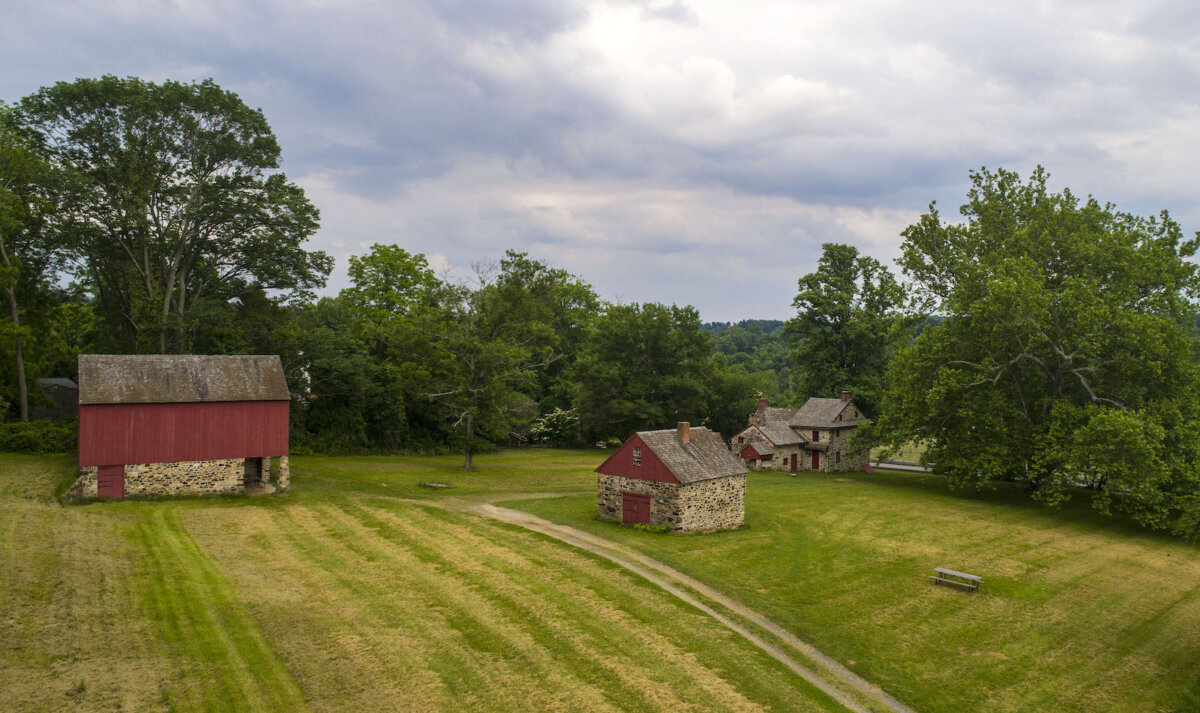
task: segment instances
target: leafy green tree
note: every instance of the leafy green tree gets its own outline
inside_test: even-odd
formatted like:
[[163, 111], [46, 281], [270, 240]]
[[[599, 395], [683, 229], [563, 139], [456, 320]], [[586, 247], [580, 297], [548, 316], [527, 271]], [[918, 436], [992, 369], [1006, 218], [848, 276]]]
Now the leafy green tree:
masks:
[[1042, 502], [1059, 503], [1080, 486], [1095, 489], [1094, 504], [1102, 510], [1123, 509], [1148, 526], [1165, 527], [1178, 523], [1200, 488], [1200, 353], [1193, 330], [1200, 279], [1192, 258], [1200, 240], [1187, 238], [1167, 213], [1148, 218], [1122, 213], [1091, 198], [1081, 201], [1068, 190], [1058, 193], [1047, 190], [1047, 174], [1040, 167], [1025, 181], [1008, 170], [974, 172], [962, 223], [943, 222], [935, 206], [905, 231], [901, 265], [914, 284], [915, 309], [945, 316], [940, 324], [930, 324], [893, 359], [877, 434], [895, 446], [914, 438], [930, 446], [925, 458], [959, 485], [983, 487], [998, 479], [1023, 481]]
[[53, 307], [57, 292], [55, 281], [67, 255], [68, 243], [63, 233], [54, 229], [51, 223], [55, 208], [53, 172], [36, 139], [16, 123], [11, 109], [0, 103], [0, 282], [8, 307], [9, 321], [0, 332], [12, 348], [17, 401], [21, 421], [29, 421], [29, 393], [26, 370], [26, 350], [34, 336], [31, 325], [46, 329], [46, 324], [30, 324], [29, 316], [46, 316]]
[[672, 426], [680, 420], [704, 425], [708, 414], [714, 370], [710, 336], [701, 330], [696, 308], [648, 304], [609, 305], [589, 328], [573, 372], [577, 385], [577, 407], [584, 436], [591, 441], [614, 437], [623, 438], [637, 430]]
[[537, 404], [529, 394], [534, 388], [536, 373], [562, 356], [555, 351], [556, 335], [536, 303], [526, 293], [530, 267], [535, 274], [541, 270], [524, 259], [524, 255], [509, 252], [497, 271], [486, 267], [477, 269], [478, 287], [473, 289], [463, 285], [443, 285], [439, 302], [443, 309], [430, 323], [429, 333], [434, 336], [434, 348], [439, 356], [434, 388], [428, 396], [441, 406], [460, 435], [464, 453], [464, 469], [474, 470], [473, 458], [481, 437], [501, 441], [529, 425], [538, 415]]
[[60, 210], [78, 236], [85, 268], [82, 276], [96, 293], [99, 306], [119, 340], [117, 347], [142, 351], [188, 352], [187, 319], [206, 301], [224, 302], [256, 289], [303, 291], [322, 285], [333, 263], [327, 255], [301, 247], [317, 229], [318, 213], [299, 188], [278, 171], [280, 148], [262, 113], [210, 80], [190, 84], [168, 81], [161, 84], [106, 76], [46, 87], [19, 102], [20, 120], [39, 134], [55, 164], [69, 176]]
[[888, 269], [874, 258], [859, 254], [857, 249], [847, 245], [826, 243], [816, 271], [799, 278], [799, 291], [792, 304], [799, 314], [786, 324], [785, 330], [790, 339], [796, 394], [800, 402], [810, 397], [834, 397], [842, 390], [853, 390], [857, 404], [868, 414], [877, 414], [886, 366], [899, 340], [906, 336], [902, 309], [906, 293]]

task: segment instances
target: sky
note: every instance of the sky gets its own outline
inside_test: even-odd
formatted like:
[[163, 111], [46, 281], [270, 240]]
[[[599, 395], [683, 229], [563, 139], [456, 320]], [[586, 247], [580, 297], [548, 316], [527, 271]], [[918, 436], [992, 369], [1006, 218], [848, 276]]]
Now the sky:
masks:
[[382, 0], [114, 1], [0, 0], [0, 99], [11, 103], [53, 82], [111, 74], [155, 80], [214, 81], [263, 111], [283, 146], [283, 169], [321, 210], [322, 226], [310, 244], [337, 258], [326, 294], [346, 286], [346, 259], [378, 243], [395, 243], [459, 277], [512, 248], [583, 277], [608, 301], [692, 304], [706, 321], [790, 318], [798, 277], [815, 269], [824, 242], [847, 243], [893, 267], [903, 231], [936, 201], [945, 218], [955, 218], [974, 169], [1003, 167], [1026, 175], [1038, 163], [1049, 169], [1052, 184], [1141, 215], [1168, 209], [1190, 235], [1200, 226], [1200, 7], [1188, 2], [945, 2], [626, 0]]

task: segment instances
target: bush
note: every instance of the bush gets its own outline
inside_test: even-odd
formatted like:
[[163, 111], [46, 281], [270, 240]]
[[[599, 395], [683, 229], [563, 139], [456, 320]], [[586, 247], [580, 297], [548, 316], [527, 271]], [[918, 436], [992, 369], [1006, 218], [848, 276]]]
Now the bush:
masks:
[[666, 534], [671, 530], [670, 526], [665, 524], [657, 524], [637, 523], [632, 525], [633, 528], [638, 531], [659, 534]]
[[0, 423], [0, 451], [16, 453], [65, 453], [75, 451], [77, 444], [77, 422], [31, 421], [31, 422]]

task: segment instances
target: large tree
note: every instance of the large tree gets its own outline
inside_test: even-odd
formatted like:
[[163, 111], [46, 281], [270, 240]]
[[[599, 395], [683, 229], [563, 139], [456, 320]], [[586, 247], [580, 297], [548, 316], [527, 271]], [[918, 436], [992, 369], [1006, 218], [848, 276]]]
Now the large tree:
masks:
[[1142, 217], [1047, 188], [1047, 174], [1040, 167], [1025, 181], [1008, 170], [974, 172], [962, 222], [943, 221], [935, 206], [905, 231], [901, 266], [913, 283], [916, 311], [944, 315], [942, 323], [929, 326], [893, 359], [878, 434], [896, 446], [914, 437], [930, 446], [925, 458], [958, 484], [982, 487], [997, 479], [1024, 481], [1041, 501], [1058, 503], [1079, 486], [1094, 488], [1096, 506], [1105, 511], [1116, 506], [1154, 528], [1172, 526], [1198, 491], [1200, 455], [1200, 352], [1194, 330], [1199, 279], [1193, 257], [1200, 241], [1186, 238], [1170, 216]]
[[588, 439], [624, 438], [637, 429], [672, 427], [678, 420], [704, 424], [709, 412], [714, 372], [710, 336], [701, 330], [699, 316], [695, 308], [649, 304], [610, 305], [589, 329], [573, 372], [578, 387], [577, 404], [581, 428]]
[[796, 395], [801, 403], [809, 397], [834, 397], [842, 390], [853, 390], [858, 405], [871, 416], [877, 413], [886, 366], [899, 340], [907, 336], [903, 314], [904, 290], [885, 266], [849, 245], [826, 243], [816, 271], [800, 277], [798, 293], [793, 303], [798, 315], [786, 323], [785, 331], [790, 340]]
[[333, 262], [324, 253], [305, 251], [302, 245], [317, 229], [318, 213], [301, 190], [279, 171], [280, 148], [261, 111], [246, 106], [238, 96], [209, 81], [187, 84], [167, 80], [162, 84], [109, 76], [55, 84], [20, 101], [21, 121], [39, 133], [55, 164], [70, 177], [62, 209], [80, 239], [85, 279], [95, 291], [101, 309], [119, 339], [116, 347], [142, 351], [187, 352], [189, 319], [202, 300], [224, 301], [258, 289], [303, 291], [323, 284]]
[[[51, 225], [55, 207], [54, 175], [35, 137], [17, 125], [11, 109], [0, 103], [0, 284], [8, 309], [8, 318], [0, 332], [12, 349], [19, 412], [22, 422], [29, 419], [29, 394], [26, 370], [27, 348], [34, 336], [28, 314], [48, 316], [53, 307], [56, 279], [67, 254], [68, 242], [64, 233]], [[47, 325], [38, 323], [39, 331], [45, 332]]]

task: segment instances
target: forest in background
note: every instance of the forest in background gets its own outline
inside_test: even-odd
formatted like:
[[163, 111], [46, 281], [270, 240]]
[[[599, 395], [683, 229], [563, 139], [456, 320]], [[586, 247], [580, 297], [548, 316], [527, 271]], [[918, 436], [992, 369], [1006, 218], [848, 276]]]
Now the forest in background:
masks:
[[292, 441], [295, 452], [382, 453], [460, 450], [469, 469], [474, 451], [500, 444], [572, 445], [619, 441], [634, 431], [687, 421], [731, 435], [742, 427], [761, 396], [783, 406], [849, 389], [874, 424], [859, 430], [859, 447], [921, 444], [925, 462], [960, 488], [987, 488], [1002, 480], [1024, 483], [1033, 498], [1052, 506], [1084, 490], [1101, 512], [1124, 511], [1149, 527], [1200, 534], [1200, 279], [1194, 257], [1200, 244], [1165, 212], [1144, 218], [1065, 190], [1051, 191], [1041, 166], [1025, 178], [1004, 169], [971, 171], [971, 187], [956, 219], [944, 220], [936, 204], [903, 232], [899, 274], [849, 245], [826, 243], [815, 271], [798, 277], [791, 320], [705, 324], [690, 305], [608, 303], [581, 277], [512, 249], [456, 277], [435, 274], [423, 254], [380, 243], [349, 259], [349, 288], [317, 298], [334, 264], [329, 256], [306, 245], [319, 227], [319, 210], [280, 169], [280, 148], [263, 114], [209, 80], [189, 84], [106, 77], [58, 83], [0, 109], [0, 283], [8, 313], [0, 332], [0, 408], [27, 441], [56, 442], [25, 426], [38, 377], [74, 376], [78, 353], [279, 354], [292, 396]]

